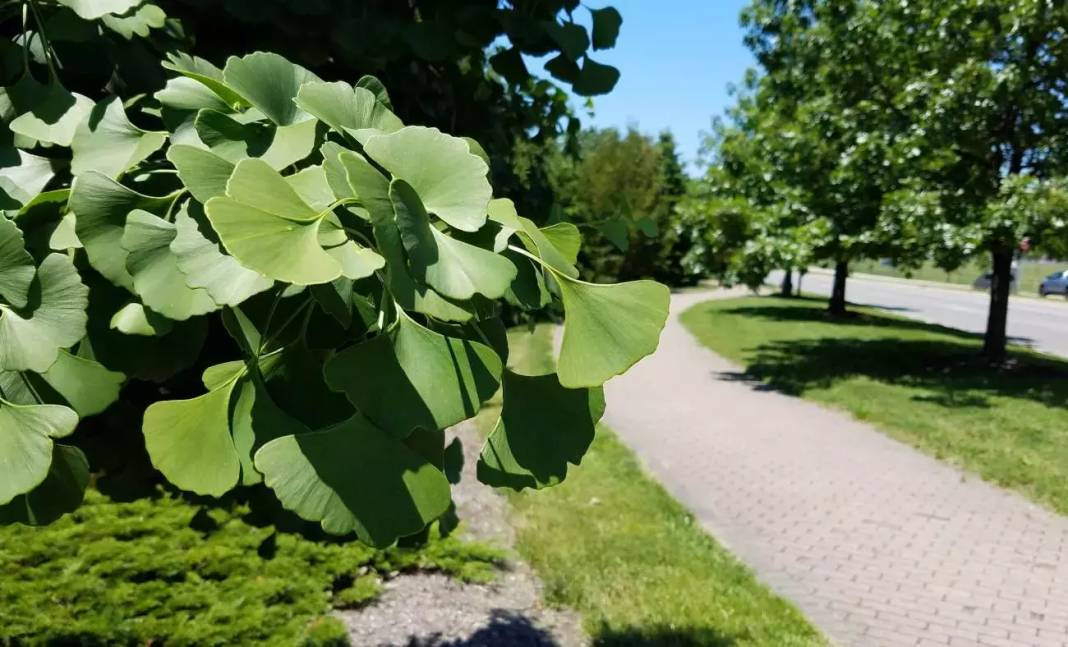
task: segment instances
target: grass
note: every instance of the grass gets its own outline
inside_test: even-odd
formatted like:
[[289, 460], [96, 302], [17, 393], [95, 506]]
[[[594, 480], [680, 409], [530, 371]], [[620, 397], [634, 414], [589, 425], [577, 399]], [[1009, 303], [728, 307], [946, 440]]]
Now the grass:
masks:
[[[572, 467], [565, 483], [550, 489], [510, 495], [517, 532], [517, 548], [545, 583], [545, 593], [548, 603], [575, 608], [581, 615], [595, 645], [690, 646], [753, 645], [819, 645], [824, 641], [796, 609], [773, 594], [701, 528], [694, 518], [643, 471], [632, 453], [603, 425], [580, 467]], [[551, 371], [551, 330], [541, 326], [532, 334], [511, 334], [512, 363], [528, 374]], [[480, 413], [479, 422], [487, 433], [498, 412], [491, 406]]]
[[[989, 271], [989, 264], [978, 260], [972, 260], [952, 272], [947, 272], [928, 262], [916, 270], [906, 271], [874, 261], [862, 261], [851, 264], [850, 270], [854, 272], [966, 285], [972, 285], [977, 278]], [[1054, 261], [1050, 262], [1041, 261], [1020, 263], [1018, 292], [1022, 295], [1037, 295], [1039, 283], [1047, 276], [1056, 271], [1068, 268], [1068, 262]]]
[[401, 570], [440, 570], [464, 579], [481, 581], [492, 577], [502, 554], [492, 548], [434, 536], [424, 548], [375, 550], [358, 543], [308, 539], [257, 525], [246, 506], [203, 508], [167, 494], [119, 504], [90, 489], [84, 506], [50, 526], [36, 529], [19, 526], [0, 527], [0, 645], [70, 644], [81, 645], [219, 645], [242, 644], [295, 645], [347, 645], [345, 627], [328, 613], [330, 609], [362, 606], [377, 596], [381, 579]]
[[853, 318], [828, 319], [823, 300], [750, 297], [705, 302], [683, 313], [681, 321], [706, 347], [744, 366], [748, 374], [784, 392], [846, 410], [900, 440], [981, 475], [984, 479], [1013, 489], [1064, 514], [1068, 514], [1068, 363], [1015, 348], [1007, 365], [993, 368], [979, 357], [980, 336], [902, 318], [872, 309], [856, 308]]

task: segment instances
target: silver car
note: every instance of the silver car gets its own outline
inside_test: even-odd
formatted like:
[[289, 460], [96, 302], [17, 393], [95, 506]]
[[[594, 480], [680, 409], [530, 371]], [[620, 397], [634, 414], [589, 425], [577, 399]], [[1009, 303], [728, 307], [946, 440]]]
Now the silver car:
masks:
[[1039, 286], [1038, 291], [1040, 296], [1044, 297], [1051, 294], [1062, 294], [1068, 297], [1068, 270], [1061, 270], [1053, 273], [1043, 279]]

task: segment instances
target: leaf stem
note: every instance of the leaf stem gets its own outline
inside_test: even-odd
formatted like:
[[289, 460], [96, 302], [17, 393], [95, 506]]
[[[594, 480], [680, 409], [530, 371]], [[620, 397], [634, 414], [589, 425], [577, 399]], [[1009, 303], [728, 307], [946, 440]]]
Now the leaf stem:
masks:
[[24, 371], [19, 371], [20, 377], [28, 389], [40, 405], [45, 403], [45, 402], [33, 385]]
[[257, 355], [261, 353], [284, 332], [289, 325], [309, 306], [313, 304], [313, 300], [310, 295], [304, 303], [299, 306], [282, 324], [269, 338], [262, 342]]
[[37, 26], [38, 32], [44, 50], [46, 62], [49, 70], [50, 80], [58, 81], [58, 74], [55, 64], [57, 63], [61, 64], [48, 38], [44, 27], [44, 23], [39, 14], [35, 0], [26, 0]]

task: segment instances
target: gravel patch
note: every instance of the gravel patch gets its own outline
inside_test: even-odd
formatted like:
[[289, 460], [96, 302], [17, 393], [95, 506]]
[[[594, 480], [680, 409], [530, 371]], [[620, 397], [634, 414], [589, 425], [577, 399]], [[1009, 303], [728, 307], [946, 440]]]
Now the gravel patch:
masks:
[[[437, 573], [402, 574], [385, 583], [382, 594], [376, 602], [362, 609], [335, 612], [346, 623], [353, 646], [463, 647], [514, 645], [518, 647], [578, 647], [590, 644], [577, 615], [567, 610], [549, 608], [542, 601], [541, 584], [528, 565], [514, 557], [514, 551], [495, 581], [485, 585], [464, 583]], [[463, 442], [465, 462], [461, 482], [453, 488], [453, 496], [463, 523], [463, 536], [513, 551], [514, 531], [509, 522], [508, 503], [491, 489], [477, 482], [475, 470], [482, 439], [474, 423], [467, 421], [451, 429], [450, 434]]]

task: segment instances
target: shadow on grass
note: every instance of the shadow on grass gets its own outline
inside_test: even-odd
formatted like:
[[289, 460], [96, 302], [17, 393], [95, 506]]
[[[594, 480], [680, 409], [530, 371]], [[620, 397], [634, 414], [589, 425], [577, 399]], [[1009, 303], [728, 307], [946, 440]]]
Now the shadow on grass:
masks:
[[592, 644], [596, 647], [729, 647], [738, 643], [734, 638], [726, 636], [706, 627], [676, 628], [661, 626], [651, 626], [617, 630], [603, 630], [594, 637]]
[[[866, 312], [855, 312], [844, 318], [830, 317], [813, 299], [775, 299], [775, 305], [729, 307], [715, 313], [787, 323], [819, 325], [831, 333], [817, 338], [780, 339], [747, 349], [746, 372], [722, 374], [722, 378], [751, 382], [755, 388], [772, 389], [794, 395], [802, 395], [806, 390], [831, 387], [840, 380], [860, 376], [878, 381], [921, 388], [925, 393], [912, 399], [948, 407], [987, 408], [992, 395], [1036, 401], [1051, 407], [1068, 407], [1068, 362], [1019, 351], [1011, 353], [1009, 361], [1002, 365], [992, 366], [978, 353], [982, 336], [919, 321], [882, 316]], [[857, 338], [862, 329], [875, 330], [873, 338]], [[911, 333], [930, 333], [920, 338]], [[894, 331], [906, 332], [898, 339]]]

